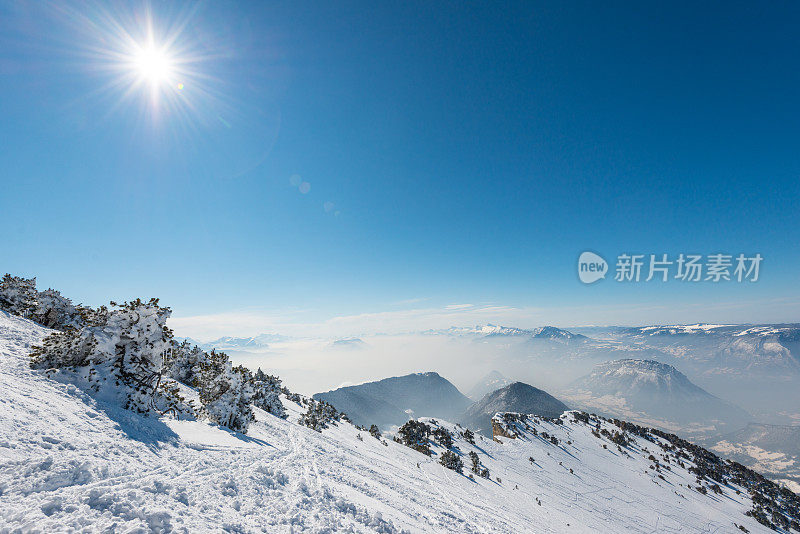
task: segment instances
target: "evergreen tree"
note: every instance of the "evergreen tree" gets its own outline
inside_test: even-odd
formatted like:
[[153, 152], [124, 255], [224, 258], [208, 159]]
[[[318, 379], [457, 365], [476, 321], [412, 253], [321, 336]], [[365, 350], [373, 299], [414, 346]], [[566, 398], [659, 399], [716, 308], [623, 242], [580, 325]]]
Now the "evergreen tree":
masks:
[[412, 419], [399, 428], [398, 432], [400, 442], [409, 447], [429, 456], [432, 454], [430, 447], [429, 440], [432, 430], [430, 426], [422, 422], [418, 421]]
[[82, 310], [83, 327], [53, 334], [44, 339], [41, 346], [33, 348], [31, 364], [33, 368], [71, 371], [87, 382], [91, 390], [98, 392], [102, 389], [112, 388], [120, 397], [124, 407], [142, 412], [156, 411], [163, 412], [176, 410], [179, 399], [172, 398], [168, 391], [174, 391], [171, 387], [165, 389], [164, 357], [172, 343], [172, 332], [166, 326], [166, 321], [171, 313], [170, 309], [158, 305], [158, 299], [152, 299], [148, 302], [137, 300], [119, 305], [112, 303], [112, 309]]
[[253, 378], [253, 387], [254, 391], [253, 404], [271, 414], [281, 418], [286, 418], [286, 411], [281, 401], [279, 396], [282, 390], [281, 381], [277, 376], [267, 375], [259, 367]]
[[470, 451], [469, 456], [472, 464], [471, 471], [476, 474], [480, 474], [480, 460], [478, 454], [474, 451]]
[[463, 467], [463, 463], [461, 459], [457, 454], [450, 450], [445, 450], [442, 454], [440, 458], [440, 464], [447, 468], [455, 471], [462, 474]]
[[52, 289], [48, 289], [38, 293], [36, 305], [32, 311], [31, 318], [46, 327], [61, 330], [79, 327], [81, 323], [81, 316], [79, 308], [73, 305], [70, 299], [62, 296], [59, 291]]
[[196, 346], [191, 346], [186, 340], [179, 344], [173, 344], [167, 356], [166, 361], [167, 373], [174, 379], [186, 385], [197, 388], [201, 374], [201, 366], [208, 356], [203, 350]]
[[299, 423], [320, 432], [331, 424], [336, 424], [339, 420], [341, 416], [332, 405], [323, 401], [318, 401], [312, 398], [306, 400], [308, 408], [306, 413], [301, 416]]
[[5, 274], [0, 283], [0, 309], [26, 318], [32, 315], [36, 308], [38, 300], [38, 294], [36, 290], [36, 278], [27, 279]]
[[252, 376], [249, 370], [241, 366], [233, 367], [227, 355], [222, 352], [211, 351], [200, 365], [200, 377], [198, 381], [198, 391], [203, 408], [211, 421], [239, 432], [246, 433], [249, 425], [255, 418], [251, 405], [254, 392], [252, 385]]
[[369, 429], [369, 433], [374, 437], [377, 439], [381, 439], [381, 434], [379, 428], [374, 424], [372, 424]]
[[473, 445], [475, 444], [474, 435], [474, 433], [468, 428], [463, 431], [462, 435], [465, 441]]
[[449, 449], [453, 447], [453, 441], [451, 433], [447, 429], [443, 427], [437, 427], [433, 430], [432, 435], [436, 442], [443, 447]]

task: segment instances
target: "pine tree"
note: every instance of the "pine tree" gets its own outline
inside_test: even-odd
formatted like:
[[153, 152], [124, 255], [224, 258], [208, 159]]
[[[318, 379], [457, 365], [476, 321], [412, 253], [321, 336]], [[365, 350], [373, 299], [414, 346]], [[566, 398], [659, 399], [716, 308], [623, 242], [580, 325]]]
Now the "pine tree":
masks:
[[196, 346], [191, 346], [186, 340], [179, 344], [173, 344], [168, 354], [165, 362], [169, 376], [178, 381], [189, 386], [197, 388], [201, 374], [201, 366], [208, 356], [203, 350]]
[[432, 430], [430, 426], [422, 422], [418, 421], [412, 419], [399, 428], [398, 433], [400, 442], [409, 447], [429, 456], [432, 454], [428, 438], [431, 434]]
[[473, 445], [475, 444], [474, 435], [474, 433], [468, 428], [463, 431], [462, 435], [465, 441]]
[[178, 409], [178, 399], [172, 398], [169, 392], [175, 390], [170, 387], [165, 388], [164, 357], [172, 344], [172, 332], [166, 326], [166, 321], [171, 312], [169, 308], [158, 306], [158, 298], [145, 302], [137, 300], [119, 305], [112, 303], [112, 310], [102, 307], [96, 310], [81, 309], [82, 327], [52, 334], [44, 339], [41, 346], [34, 347], [31, 356], [31, 367], [41, 369], [56, 369], [75, 373], [79, 379], [85, 380], [91, 391], [111, 388], [119, 397], [124, 407], [142, 412], [157, 411], [161, 413]]
[[369, 433], [375, 438], [380, 440], [381, 438], [381, 434], [379, 428], [374, 424], [372, 424], [369, 429]]
[[222, 352], [218, 353], [212, 350], [200, 366], [200, 377], [198, 383], [198, 391], [203, 408], [211, 421], [239, 432], [246, 433], [249, 425], [255, 418], [251, 405], [254, 392], [252, 385], [252, 376], [248, 369], [241, 366], [233, 367], [227, 355]]
[[0, 284], [0, 309], [26, 318], [32, 315], [36, 308], [38, 300], [38, 294], [36, 290], [36, 278], [27, 279], [5, 274]]
[[281, 381], [277, 376], [267, 375], [259, 367], [253, 378], [253, 386], [254, 390], [253, 403], [256, 407], [260, 408], [271, 414], [281, 418], [286, 418], [286, 411], [281, 401], [279, 396], [282, 390]]
[[480, 460], [478, 454], [474, 451], [470, 451], [469, 456], [472, 464], [471, 471], [476, 474], [480, 474]]
[[447, 468], [455, 471], [462, 474], [463, 467], [463, 463], [461, 459], [457, 454], [450, 450], [445, 450], [442, 454], [440, 458], [440, 464]]
[[453, 447], [453, 441], [451, 433], [447, 429], [443, 427], [437, 427], [433, 430], [432, 435], [436, 442], [443, 447], [449, 449]]
[[31, 318], [46, 327], [61, 330], [79, 327], [81, 323], [81, 316], [79, 308], [73, 305], [71, 300], [61, 295], [59, 291], [52, 289], [48, 289], [38, 293], [36, 305], [32, 311]]

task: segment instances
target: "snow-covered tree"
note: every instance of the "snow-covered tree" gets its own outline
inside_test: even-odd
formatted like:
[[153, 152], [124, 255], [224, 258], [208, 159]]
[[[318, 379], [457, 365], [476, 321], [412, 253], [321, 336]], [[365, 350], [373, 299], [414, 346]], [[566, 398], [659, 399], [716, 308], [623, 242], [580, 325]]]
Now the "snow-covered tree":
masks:
[[196, 346], [191, 346], [186, 340], [179, 344], [174, 343], [167, 355], [166, 362], [165, 360], [167, 374], [177, 381], [192, 387], [197, 387], [201, 372], [201, 366], [208, 356], [203, 350]]
[[112, 309], [103, 307], [82, 313], [83, 327], [53, 334], [44, 339], [41, 346], [33, 348], [31, 364], [33, 368], [72, 371], [77, 379], [85, 380], [94, 392], [116, 393], [124, 407], [142, 412], [156, 411], [162, 412], [178, 410], [179, 399], [173, 398], [164, 371], [164, 358], [172, 344], [172, 333], [165, 323], [171, 312], [169, 308], [159, 306], [156, 298], [147, 302], [137, 299], [120, 305], [112, 302]]
[[431, 427], [423, 422], [411, 419], [398, 429], [399, 440], [403, 444], [409, 447], [429, 456], [432, 454], [430, 447], [429, 438], [432, 431]]
[[52, 289], [48, 289], [38, 293], [37, 303], [32, 312], [32, 319], [46, 327], [61, 330], [79, 327], [82, 319], [79, 307], [74, 306], [71, 300], [61, 295], [59, 291]]
[[374, 437], [377, 439], [381, 439], [381, 433], [378, 426], [374, 424], [372, 424], [369, 429], [369, 433]]
[[442, 465], [447, 468], [455, 471], [462, 474], [463, 467], [463, 463], [459, 455], [450, 450], [446, 450], [441, 454], [439, 462]]
[[453, 445], [453, 441], [451, 433], [447, 429], [443, 427], [437, 426], [432, 432], [432, 436], [435, 441], [440, 445], [445, 448], [450, 449]]
[[320, 432], [331, 424], [336, 424], [343, 416], [330, 404], [326, 402], [313, 399], [308, 399], [307, 403], [308, 407], [307, 412], [301, 416], [299, 423]]
[[462, 432], [462, 436], [466, 442], [475, 445], [474, 434], [471, 430], [467, 428]]
[[282, 388], [280, 379], [276, 376], [265, 374], [259, 367], [253, 378], [253, 387], [254, 391], [253, 402], [255, 406], [264, 410], [271, 414], [282, 418], [286, 418], [286, 411], [279, 397]]
[[211, 421], [239, 432], [246, 433], [249, 425], [255, 417], [251, 407], [254, 391], [252, 385], [252, 376], [248, 369], [241, 366], [233, 367], [226, 353], [211, 351], [200, 366], [200, 377], [198, 383], [199, 396], [204, 409]]
[[26, 317], [32, 315], [37, 306], [38, 294], [36, 290], [36, 277], [28, 279], [5, 274], [0, 282], [0, 309], [19, 316]]
[[472, 463], [471, 470], [473, 473], [478, 474], [480, 473], [480, 460], [477, 453], [474, 451], [469, 451], [469, 457]]

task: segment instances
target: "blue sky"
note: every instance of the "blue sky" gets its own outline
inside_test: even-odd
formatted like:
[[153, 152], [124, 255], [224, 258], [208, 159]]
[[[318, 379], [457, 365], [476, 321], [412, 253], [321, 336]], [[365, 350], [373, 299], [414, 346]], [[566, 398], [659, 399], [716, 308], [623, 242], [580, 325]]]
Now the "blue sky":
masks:
[[[0, 232], [4, 271], [30, 276], [86, 304], [158, 295], [188, 332], [241, 334], [324, 325], [352, 330], [500, 320], [514, 325], [718, 321], [798, 321], [800, 161], [800, 72], [797, 67], [799, 4], [729, 5], [594, 3], [306, 3], [173, 2], [112, 4], [0, 2], [0, 177]], [[576, 276], [576, 259], [583, 250], [597, 251], [612, 263], [619, 253], [759, 253], [765, 258], [758, 283], [616, 283], [609, 279], [585, 287]], [[119, 61], [121, 33], [142, 42], [150, 19], [157, 44], [174, 35], [174, 60], [189, 62], [156, 104], [145, 87], [129, 87], [131, 75]]]

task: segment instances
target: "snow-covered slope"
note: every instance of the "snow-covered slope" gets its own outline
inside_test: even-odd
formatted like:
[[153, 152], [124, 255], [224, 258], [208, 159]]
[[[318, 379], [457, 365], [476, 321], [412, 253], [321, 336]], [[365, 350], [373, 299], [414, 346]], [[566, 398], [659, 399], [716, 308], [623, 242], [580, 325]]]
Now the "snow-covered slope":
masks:
[[[622, 452], [592, 433], [593, 426], [566, 415], [562, 424], [543, 421], [535, 425], [539, 432], [497, 442], [478, 437], [474, 446], [457, 435], [454, 443], [462, 457], [475, 451], [492, 477], [471, 479], [439, 465], [440, 446], [431, 458], [390, 440], [377, 439], [344, 422], [319, 433], [296, 424], [301, 408], [283, 398], [290, 413], [287, 421], [256, 410], [257, 419], [246, 436], [200, 422], [141, 416], [98, 401], [72, 386], [49, 379], [45, 372], [29, 370], [27, 352], [48, 331], [23, 319], [0, 313], [0, 531], [233, 532], [604, 532], [731, 532], [738, 523], [754, 533], [770, 531], [743, 513], [753, 505], [747, 491], [733, 483], [722, 486], [723, 495], [697, 493], [694, 475], [675, 465], [659, 479], [645, 455], [660, 453], [655, 445], [640, 438]], [[543, 431], [557, 437], [559, 445], [544, 437]], [[456, 426], [440, 423], [458, 433]]]

